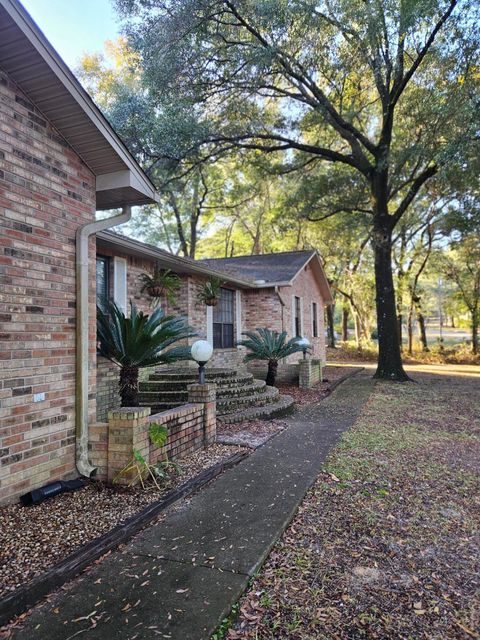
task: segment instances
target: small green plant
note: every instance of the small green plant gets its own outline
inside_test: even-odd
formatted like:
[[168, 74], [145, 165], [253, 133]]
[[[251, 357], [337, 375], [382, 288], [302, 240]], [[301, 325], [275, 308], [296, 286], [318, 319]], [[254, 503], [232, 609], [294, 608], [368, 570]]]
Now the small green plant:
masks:
[[198, 302], [207, 306], [216, 306], [220, 295], [220, 289], [224, 283], [218, 278], [213, 277], [208, 280], [202, 284], [197, 286], [197, 300]]
[[158, 303], [163, 294], [171, 305], [175, 303], [175, 294], [181, 286], [181, 281], [180, 277], [169, 269], [165, 270], [157, 263], [154, 268], [153, 274], [145, 273], [141, 274], [139, 278], [142, 283], [141, 293], [146, 292]]
[[255, 331], [247, 331], [243, 333], [247, 338], [239, 342], [238, 344], [246, 347], [249, 351], [245, 357], [245, 362], [253, 360], [266, 360], [268, 363], [268, 370], [266, 380], [266, 384], [272, 386], [275, 384], [279, 360], [285, 358], [294, 353], [301, 352], [302, 348], [298, 343], [298, 338], [293, 338], [287, 341], [287, 331], [279, 333], [266, 328], [262, 328]]
[[[171, 467], [177, 473], [181, 473], [181, 467], [176, 462], [168, 460], [167, 454], [165, 454], [165, 459], [160, 461], [153, 465], [147, 462], [140, 451], [134, 449], [132, 459], [124, 468], [120, 470], [114, 478], [112, 483], [116, 483], [120, 477], [129, 475], [133, 473], [128, 486], [133, 486], [139, 480], [143, 489], [147, 489], [146, 482], [150, 477], [157, 489], [161, 489], [158, 480], [160, 479], [164, 480], [169, 476], [168, 471]], [[167, 442], [168, 436], [168, 431], [166, 427], [157, 423], [151, 423], [149, 427], [149, 437], [153, 444], [159, 448], [164, 447]]]

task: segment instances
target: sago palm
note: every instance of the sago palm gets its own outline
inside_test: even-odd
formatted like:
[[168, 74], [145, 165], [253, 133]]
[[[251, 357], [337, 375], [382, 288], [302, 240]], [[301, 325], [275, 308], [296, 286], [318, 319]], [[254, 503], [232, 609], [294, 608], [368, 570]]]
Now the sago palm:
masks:
[[246, 362], [254, 360], [264, 360], [268, 361], [268, 370], [266, 380], [267, 385], [273, 386], [275, 382], [279, 360], [285, 358], [294, 353], [302, 351], [302, 347], [298, 343], [298, 338], [293, 338], [287, 341], [287, 331], [279, 333], [265, 328], [262, 328], [255, 331], [247, 331], [242, 334], [248, 337], [237, 344], [244, 346], [250, 351], [245, 357]]
[[98, 310], [97, 319], [97, 334], [100, 345], [100, 354], [113, 362], [120, 367], [120, 377], [119, 388], [122, 407], [138, 406], [138, 381], [140, 368], [170, 363], [191, 358], [190, 346], [168, 347], [195, 334], [183, 318], [165, 315], [159, 306], [149, 316], [138, 310], [135, 304], [131, 303], [131, 313], [129, 318], [115, 303], [109, 303], [105, 309]]

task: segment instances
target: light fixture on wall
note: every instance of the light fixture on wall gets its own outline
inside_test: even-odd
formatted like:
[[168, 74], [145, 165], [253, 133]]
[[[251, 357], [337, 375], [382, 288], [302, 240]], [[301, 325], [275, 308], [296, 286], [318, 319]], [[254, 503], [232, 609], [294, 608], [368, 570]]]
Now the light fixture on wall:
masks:
[[192, 344], [191, 351], [192, 358], [198, 363], [199, 367], [199, 384], [205, 384], [205, 366], [208, 361], [211, 357], [213, 353], [213, 347], [208, 341], [204, 340], [198, 340]]
[[308, 350], [310, 346], [310, 341], [306, 338], [301, 338], [297, 340], [297, 343], [301, 348], [303, 352], [303, 358], [306, 359], [306, 355]]

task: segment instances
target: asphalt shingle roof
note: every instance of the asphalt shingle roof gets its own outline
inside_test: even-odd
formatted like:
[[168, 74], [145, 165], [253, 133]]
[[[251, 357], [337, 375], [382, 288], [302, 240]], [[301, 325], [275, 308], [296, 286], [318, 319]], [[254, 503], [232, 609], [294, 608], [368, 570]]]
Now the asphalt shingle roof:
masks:
[[205, 259], [196, 261], [213, 269], [220, 270], [232, 275], [254, 281], [264, 280], [267, 283], [289, 282], [295, 277], [298, 272], [315, 252], [311, 250], [309, 251], [296, 251], [258, 255], [239, 256], [228, 258]]

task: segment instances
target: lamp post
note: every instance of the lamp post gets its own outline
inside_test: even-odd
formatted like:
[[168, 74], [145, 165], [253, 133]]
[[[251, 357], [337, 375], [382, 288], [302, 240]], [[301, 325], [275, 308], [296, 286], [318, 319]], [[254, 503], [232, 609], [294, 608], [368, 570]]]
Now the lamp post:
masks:
[[199, 367], [199, 384], [205, 384], [205, 366], [208, 361], [211, 357], [213, 353], [213, 347], [208, 341], [204, 340], [198, 340], [192, 344], [191, 351], [192, 358], [198, 363]]
[[307, 351], [310, 346], [310, 341], [306, 338], [301, 338], [297, 340], [297, 345], [298, 343], [301, 347], [303, 352], [303, 358], [306, 359], [306, 357]]

